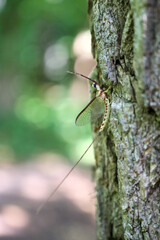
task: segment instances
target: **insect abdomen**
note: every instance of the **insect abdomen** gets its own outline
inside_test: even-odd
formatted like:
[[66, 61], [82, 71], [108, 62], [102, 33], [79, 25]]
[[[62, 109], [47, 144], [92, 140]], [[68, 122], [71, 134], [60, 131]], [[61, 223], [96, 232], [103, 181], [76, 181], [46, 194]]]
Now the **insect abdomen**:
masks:
[[99, 132], [102, 132], [104, 129], [107, 123], [109, 118], [110, 108], [110, 104], [108, 99], [106, 97], [105, 104], [105, 112], [101, 126]]

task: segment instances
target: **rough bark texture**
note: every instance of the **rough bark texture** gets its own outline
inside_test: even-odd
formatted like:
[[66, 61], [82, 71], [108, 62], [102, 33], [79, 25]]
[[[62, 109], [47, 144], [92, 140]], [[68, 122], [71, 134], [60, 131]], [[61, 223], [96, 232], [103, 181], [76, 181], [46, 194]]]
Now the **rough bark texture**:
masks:
[[[108, 94], [108, 98], [112, 101], [110, 117], [108, 124], [105, 130], [99, 137], [95, 145], [96, 169], [97, 193], [97, 240], [120, 239], [134, 240], [149, 239], [156, 240], [160, 239], [159, 210], [160, 206], [159, 155], [160, 143], [159, 139], [160, 131], [159, 125], [160, 117], [160, 101], [159, 88], [160, 82], [159, 78], [160, 74], [160, 0], [89, 0], [89, 13], [92, 38], [92, 46], [93, 54], [97, 62], [97, 67], [94, 72], [92, 77], [98, 80], [104, 88], [112, 86]], [[94, 124], [94, 131], [98, 130], [99, 124]]]

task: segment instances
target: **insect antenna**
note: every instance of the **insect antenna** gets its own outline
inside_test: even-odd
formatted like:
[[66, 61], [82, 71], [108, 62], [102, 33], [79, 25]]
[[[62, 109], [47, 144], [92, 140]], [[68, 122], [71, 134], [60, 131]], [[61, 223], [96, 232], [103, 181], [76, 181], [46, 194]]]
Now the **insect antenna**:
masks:
[[37, 212], [38, 215], [40, 212], [46, 204], [51, 198], [53, 196], [54, 196], [57, 191], [61, 186], [67, 178], [75, 168], [82, 159], [84, 156], [88, 151], [98, 136], [100, 132], [98, 132], [94, 138], [91, 143], [79, 159], [75, 164], [65, 176], [56, 187], [50, 194], [46, 200], [38, 207], [36, 212]]
[[99, 85], [96, 81], [82, 74], [75, 72], [73, 72], [67, 71], [67, 73], [75, 75], [78, 75], [91, 81], [97, 84], [98, 85]]

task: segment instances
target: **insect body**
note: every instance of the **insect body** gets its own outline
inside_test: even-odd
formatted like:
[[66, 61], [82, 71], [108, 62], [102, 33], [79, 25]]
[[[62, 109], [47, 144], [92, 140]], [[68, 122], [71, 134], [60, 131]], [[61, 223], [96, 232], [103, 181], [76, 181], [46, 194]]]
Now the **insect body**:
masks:
[[104, 91], [96, 81], [84, 75], [79, 73], [75, 73], [67, 71], [67, 72], [71, 74], [75, 74], [87, 79], [92, 82], [93, 82], [92, 86], [95, 88], [96, 88], [96, 95], [88, 104], [78, 115], [75, 121], [76, 125], [81, 126], [86, 124], [101, 115], [104, 114], [102, 122], [100, 128], [98, 132], [91, 143], [83, 154], [80, 158], [70, 170], [57, 186], [51, 193], [46, 200], [37, 210], [37, 212], [41, 212], [40, 211], [49, 200], [57, 191], [70, 174], [78, 164], [90, 148], [96, 139], [99, 134], [103, 131], [107, 123], [109, 116], [110, 108], [110, 104], [108, 99], [107, 98], [107, 91]]
[[[76, 119], [76, 125], [80, 126], [83, 125], [84, 125], [89, 122], [92, 121], [92, 116], [93, 114], [93, 119], [95, 119], [94, 115], [98, 116], [103, 113], [104, 114], [102, 122], [98, 133], [102, 132], [104, 129], [107, 123], [109, 116], [110, 108], [110, 104], [108, 99], [107, 98], [107, 91], [104, 91], [96, 81], [87, 77], [82, 74], [69, 72], [68, 73], [79, 75], [93, 82], [92, 86], [97, 89], [96, 93], [96, 97], [93, 98], [89, 103], [78, 115]], [[84, 116], [88, 114], [90, 117], [90, 119]], [[88, 113], [89, 111], [89, 114]]]

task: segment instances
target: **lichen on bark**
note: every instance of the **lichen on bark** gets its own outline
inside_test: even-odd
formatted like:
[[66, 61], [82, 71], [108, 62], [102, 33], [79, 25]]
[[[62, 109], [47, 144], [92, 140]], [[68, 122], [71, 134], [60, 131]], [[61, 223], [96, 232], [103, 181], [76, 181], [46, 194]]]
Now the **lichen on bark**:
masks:
[[[92, 40], [92, 47], [93, 55], [97, 61], [97, 65], [94, 75], [104, 88], [111, 86], [108, 96], [111, 102], [111, 111], [108, 125], [103, 133], [99, 137], [95, 145], [97, 196], [97, 240], [120, 239], [134, 240], [149, 239], [153, 239], [157, 240], [160, 238], [159, 231], [160, 227], [158, 224], [160, 198], [159, 193], [159, 154], [160, 144], [159, 137], [160, 133], [159, 124], [159, 110], [160, 100], [158, 88], [159, 84], [160, 40], [159, 14], [160, 10], [160, 1], [116, 0], [89, 0], [89, 12]], [[99, 123], [97, 123], [92, 126], [96, 132], [98, 129]]]

